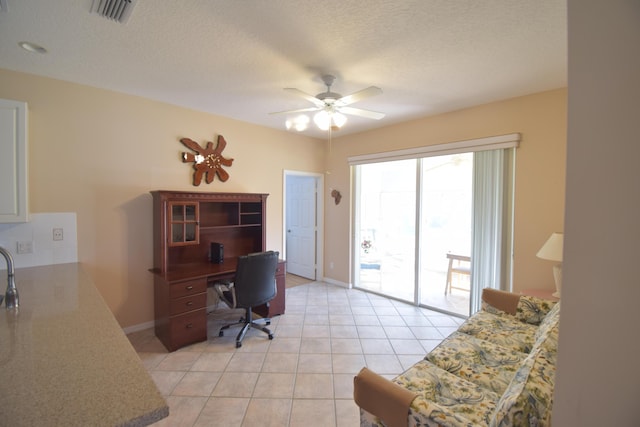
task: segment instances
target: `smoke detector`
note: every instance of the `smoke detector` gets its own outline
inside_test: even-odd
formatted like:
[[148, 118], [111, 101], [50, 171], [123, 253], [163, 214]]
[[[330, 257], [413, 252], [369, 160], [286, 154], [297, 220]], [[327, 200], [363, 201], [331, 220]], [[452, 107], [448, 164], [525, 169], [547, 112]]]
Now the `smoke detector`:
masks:
[[108, 19], [121, 23], [126, 23], [132, 12], [137, 0], [93, 0], [91, 8], [91, 13], [95, 13]]

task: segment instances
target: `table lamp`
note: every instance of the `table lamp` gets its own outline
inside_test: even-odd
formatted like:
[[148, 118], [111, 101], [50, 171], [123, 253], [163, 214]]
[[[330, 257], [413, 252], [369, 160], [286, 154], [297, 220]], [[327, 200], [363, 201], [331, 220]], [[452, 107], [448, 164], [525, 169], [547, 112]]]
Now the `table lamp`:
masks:
[[554, 232], [536, 254], [536, 256], [542, 259], [560, 262], [554, 266], [553, 271], [556, 289], [556, 293], [551, 294], [555, 297], [560, 298], [561, 289], [562, 273], [563, 244], [563, 233]]

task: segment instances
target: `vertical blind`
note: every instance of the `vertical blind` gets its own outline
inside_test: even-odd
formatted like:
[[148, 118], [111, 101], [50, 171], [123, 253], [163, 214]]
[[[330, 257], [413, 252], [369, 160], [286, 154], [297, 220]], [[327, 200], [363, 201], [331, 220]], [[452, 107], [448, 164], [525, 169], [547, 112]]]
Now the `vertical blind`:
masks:
[[510, 211], [506, 203], [511, 199], [507, 196], [506, 191], [509, 187], [507, 180], [508, 160], [507, 149], [474, 152], [473, 203], [473, 208], [471, 283], [470, 313], [474, 313], [481, 308], [481, 290], [486, 287], [504, 289], [508, 287], [504, 266], [507, 261], [505, 257], [509, 252], [507, 248], [509, 241], [505, 236], [510, 236], [509, 222], [507, 215]]

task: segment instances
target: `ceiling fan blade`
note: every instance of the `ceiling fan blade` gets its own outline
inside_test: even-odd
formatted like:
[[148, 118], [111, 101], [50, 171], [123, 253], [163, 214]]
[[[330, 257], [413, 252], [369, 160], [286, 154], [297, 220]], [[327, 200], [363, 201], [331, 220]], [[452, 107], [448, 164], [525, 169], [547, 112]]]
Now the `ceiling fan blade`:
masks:
[[349, 107], [338, 107], [338, 111], [345, 114], [353, 115], [367, 118], [372, 119], [379, 120], [385, 117], [385, 114], [383, 113], [357, 108]]
[[276, 112], [273, 112], [269, 113], [270, 115], [283, 114], [289, 114], [306, 112], [317, 111], [321, 109], [320, 107], [307, 107], [309, 108], [296, 109], [292, 110], [288, 110]]
[[284, 90], [297, 96], [304, 98], [318, 107], [324, 107], [325, 103], [321, 100], [312, 95], [306, 93], [296, 88], [285, 88]]
[[346, 106], [351, 104], [376, 95], [382, 94], [382, 89], [374, 86], [371, 86], [367, 88], [354, 93], [343, 97], [337, 100], [334, 104], [337, 106]]

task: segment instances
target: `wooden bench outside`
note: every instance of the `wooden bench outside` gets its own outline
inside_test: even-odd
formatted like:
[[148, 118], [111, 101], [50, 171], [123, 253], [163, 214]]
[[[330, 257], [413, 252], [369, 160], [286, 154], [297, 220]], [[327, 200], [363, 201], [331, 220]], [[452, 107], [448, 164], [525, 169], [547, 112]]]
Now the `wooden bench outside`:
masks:
[[470, 289], [468, 288], [453, 286], [452, 279], [453, 274], [465, 275], [470, 277], [471, 273], [471, 258], [468, 256], [458, 255], [450, 253], [447, 253], [446, 257], [447, 257], [449, 261], [448, 265], [446, 286], [445, 287], [445, 296], [447, 293], [451, 293], [451, 289], [456, 289], [466, 291], [470, 291]]

